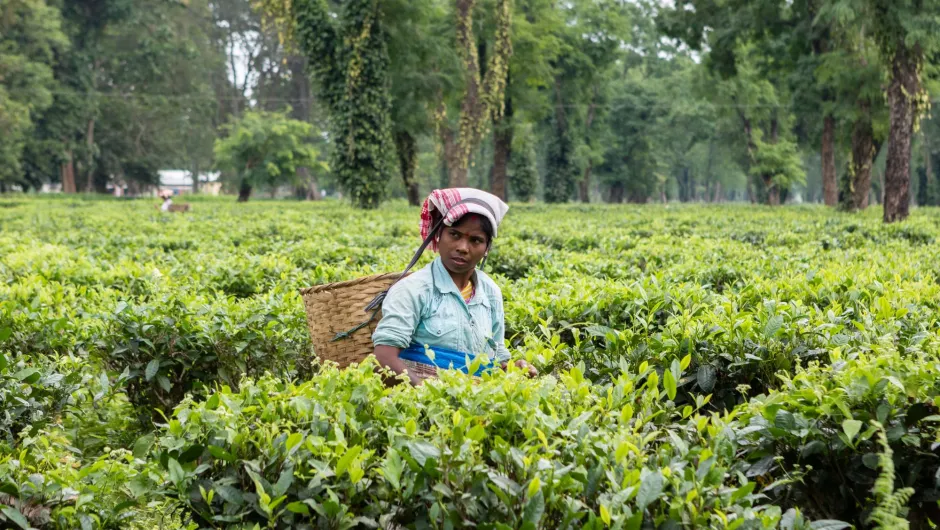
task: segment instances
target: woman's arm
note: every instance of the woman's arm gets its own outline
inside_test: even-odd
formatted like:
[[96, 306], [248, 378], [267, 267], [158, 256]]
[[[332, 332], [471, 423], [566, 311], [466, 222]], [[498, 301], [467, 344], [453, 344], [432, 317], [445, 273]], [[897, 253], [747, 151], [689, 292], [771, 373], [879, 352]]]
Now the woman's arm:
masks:
[[[411, 344], [419, 321], [422, 304], [422, 293], [408, 278], [390, 289], [382, 305], [383, 316], [373, 333], [374, 354], [380, 365], [387, 368], [397, 374], [406, 373], [413, 385], [420, 384], [420, 379], [408, 373], [403, 362], [399, 356], [400, 352]], [[387, 384], [392, 385], [398, 383], [397, 379], [388, 379]]]
[[[374, 354], [379, 363], [393, 372], [397, 374], [404, 374], [408, 375], [410, 382], [413, 386], [419, 385], [422, 380], [418, 378], [413, 374], [409, 373], [406, 368], [399, 355], [402, 350], [396, 347], [385, 345], [376, 345]], [[398, 382], [396, 380], [390, 379], [387, 382], [390, 386]]]

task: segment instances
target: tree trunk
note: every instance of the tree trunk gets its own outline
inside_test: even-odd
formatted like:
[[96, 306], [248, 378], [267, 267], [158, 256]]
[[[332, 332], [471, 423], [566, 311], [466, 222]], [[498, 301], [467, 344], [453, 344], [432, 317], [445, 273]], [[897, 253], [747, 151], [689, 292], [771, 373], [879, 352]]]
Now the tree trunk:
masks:
[[[756, 144], [753, 137], [753, 133], [751, 121], [739, 109], [738, 114], [741, 119], [745, 136], [748, 158], [750, 164], [754, 164], [756, 153]], [[751, 176], [749, 174], [746, 179], [746, 188], [749, 201], [753, 204], [757, 202], [757, 198], [754, 190]]]
[[911, 146], [916, 109], [915, 99], [921, 92], [918, 70], [920, 49], [908, 50], [904, 44], [899, 42], [892, 61], [892, 77], [888, 90], [888, 100], [890, 116], [888, 147], [885, 176], [884, 211], [883, 222], [888, 223], [904, 220], [909, 214], [910, 192], [910, 170]]
[[252, 191], [252, 185], [248, 184], [246, 180], [242, 180], [239, 190], [238, 198], [238, 202], [244, 202], [248, 201]]
[[193, 177], [192, 186], [192, 192], [195, 194], [199, 193], [200, 189], [199, 174], [199, 166], [198, 162], [194, 162], [192, 172]]
[[590, 182], [593, 166], [593, 161], [589, 160], [579, 183], [579, 198], [582, 203], [590, 203]]
[[691, 194], [691, 191], [689, 185], [689, 168], [683, 168], [678, 179], [679, 183], [679, 198], [680, 202], [688, 202]]
[[415, 170], [417, 163], [417, 154], [416, 141], [410, 133], [406, 131], [396, 131], [394, 137], [401, 175], [408, 196], [409, 204], [413, 206], [420, 206], [420, 201], [418, 183], [415, 178]]
[[[587, 166], [584, 171], [579, 186], [579, 198], [582, 203], [590, 203], [590, 183], [593, 167], [593, 161], [589, 158]], [[591, 137], [590, 132], [596, 113], [597, 88], [595, 84], [585, 123], [585, 143], [589, 148], [591, 144]]]
[[767, 195], [767, 204], [773, 206], [780, 205], [780, 196], [779, 189], [773, 181], [772, 176], [768, 175], [762, 175], [762, 179], [764, 184]]
[[444, 156], [448, 177], [448, 186], [452, 188], [457, 187], [467, 187], [467, 168], [463, 166], [459, 150], [454, 133], [448, 128], [445, 125], [442, 129], [442, 139]]
[[617, 182], [611, 185], [609, 197], [609, 202], [614, 203], [623, 203], [624, 193], [625, 189], [623, 183]]
[[831, 113], [824, 118], [823, 127], [821, 151], [822, 171], [822, 177], [824, 201], [827, 206], [836, 206], [838, 202], [838, 191], [835, 160], [835, 118]]
[[721, 200], [721, 183], [720, 181], [716, 181], [715, 185], [713, 202], [717, 203], [722, 201]]
[[[490, 188], [492, 193], [504, 201], [508, 201], [508, 165], [512, 155], [512, 148], [514, 129], [512, 100], [507, 88], [505, 95], [504, 112], [503, 117], [494, 123], [494, 132], [493, 136], [494, 148], [493, 166], [491, 172]], [[507, 70], [507, 87], [511, 81]]]
[[311, 173], [308, 167], [302, 166], [303, 167], [298, 167], [296, 171], [299, 177], [300, 182], [303, 183], [303, 193], [302, 197], [306, 200], [319, 200], [320, 198], [316, 176]]
[[94, 143], [95, 119], [93, 118], [88, 121], [86, 136], [86, 165], [85, 170], [87, 171], [86, 178], [86, 185], [85, 189], [86, 193], [90, 193], [94, 191], [94, 155], [93, 151]]
[[77, 188], [75, 180], [73, 155], [71, 149], [66, 152], [67, 159], [61, 166], [61, 177], [63, 188], [63, 192], [71, 194], [77, 193]]
[[878, 192], [878, 196], [877, 200], [879, 205], [883, 205], [884, 203], [885, 185], [884, 172], [879, 172], [878, 177], [879, 188]]
[[852, 186], [851, 209], [863, 209], [867, 207], [869, 194], [871, 186], [871, 172], [877, 149], [870, 114], [870, 101], [863, 100], [859, 102], [860, 115], [853, 125], [852, 141], [852, 151], [851, 170]]

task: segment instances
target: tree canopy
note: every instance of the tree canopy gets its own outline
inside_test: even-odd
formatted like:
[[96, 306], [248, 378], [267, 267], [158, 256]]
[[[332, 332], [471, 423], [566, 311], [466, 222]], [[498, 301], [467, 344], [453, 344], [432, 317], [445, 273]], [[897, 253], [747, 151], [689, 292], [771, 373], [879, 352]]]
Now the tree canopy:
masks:
[[[299, 196], [318, 198], [320, 187], [367, 209], [399, 196], [416, 206], [430, 189], [443, 186], [471, 186], [490, 190], [508, 200], [643, 202], [695, 201], [818, 202], [850, 211], [885, 201], [885, 222], [904, 219], [910, 205], [937, 203], [936, 124], [929, 103], [938, 93], [936, 78], [939, 44], [935, 0], [795, 0], [680, 0], [666, 4], [652, 0], [413, 0], [189, 0], [84, 0], [62, 4], [48, 0], [2, 0], [0, 10], [0, 123], [8, 133], [0, 141], [0, 185], [4, 190], [60, 186], [65, 192], [103, 191], [112, 184], [126, 183], [139, 193], [157, 184], [157, 170], [176, 167], [196, 172], [220, 165], [212, 146], [235, 130], [222, 126], [251, 112], [286, 113], [324, 133], [309, 139], [330, 161], [329, 170], [302, 168], [295, 184]], [[226, 182], [241, 183], [238, 173], [226, 165]]]

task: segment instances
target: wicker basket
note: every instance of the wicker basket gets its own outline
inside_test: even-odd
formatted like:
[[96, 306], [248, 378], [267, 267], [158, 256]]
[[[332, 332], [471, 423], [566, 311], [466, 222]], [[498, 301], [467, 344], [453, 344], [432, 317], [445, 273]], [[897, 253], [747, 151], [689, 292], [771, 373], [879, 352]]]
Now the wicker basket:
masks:
[[398, 273], [386, 273], [346, 281], [314, 286], [300, 290], [303, 297], [308, 325], [315, 354], [322, 359], [336, 362], [342, 367], [361, 362], [375, 350], [372, 341], [372, 334], [381, 317], [381, 311], [367, 324], [346, 337], [335, 340], [337, 334], [346, 332], [358, 326], [370, 318], [372, 311], [367, 312], [363, 309], [380, 293], [388, 288], [402, 274]]

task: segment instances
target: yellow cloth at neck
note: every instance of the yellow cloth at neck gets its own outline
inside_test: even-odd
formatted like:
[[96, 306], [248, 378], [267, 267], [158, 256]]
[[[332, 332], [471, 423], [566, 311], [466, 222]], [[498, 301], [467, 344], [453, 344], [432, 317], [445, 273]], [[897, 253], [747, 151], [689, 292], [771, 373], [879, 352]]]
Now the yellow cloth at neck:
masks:
[[468, 281], [466, 287], [461, 290], [461, 294], [465, 301], [469, 301], [472, 298], [474, 290], [472, 281]]

